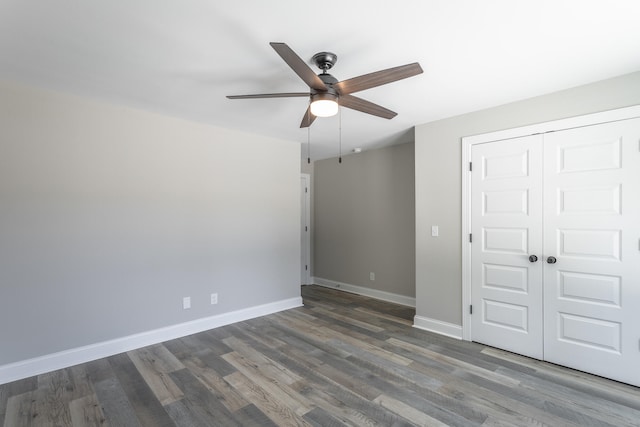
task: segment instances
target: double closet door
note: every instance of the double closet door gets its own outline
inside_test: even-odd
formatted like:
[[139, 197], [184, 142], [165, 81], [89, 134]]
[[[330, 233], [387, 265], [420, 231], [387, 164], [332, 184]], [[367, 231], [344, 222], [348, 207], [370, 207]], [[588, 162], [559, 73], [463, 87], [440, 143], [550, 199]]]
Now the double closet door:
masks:
[[474, 145], [471, 154], [473, 164], [471, 183], [471, 228], [473, 239], [471, 250], [471, 298], [473, 309], [471, 317], [471, 334], [474, 341], [640, 386], [640, 118]]

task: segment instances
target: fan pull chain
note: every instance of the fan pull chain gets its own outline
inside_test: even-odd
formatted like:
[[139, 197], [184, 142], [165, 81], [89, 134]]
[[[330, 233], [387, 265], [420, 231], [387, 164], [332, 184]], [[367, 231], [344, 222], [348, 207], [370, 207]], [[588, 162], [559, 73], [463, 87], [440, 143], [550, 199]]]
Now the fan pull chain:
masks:
[[339, 107], [339, 162], [341, 165], [342, 161], [342, 156], [341, 158], [342, 150], [342, 110], [340, 106]]

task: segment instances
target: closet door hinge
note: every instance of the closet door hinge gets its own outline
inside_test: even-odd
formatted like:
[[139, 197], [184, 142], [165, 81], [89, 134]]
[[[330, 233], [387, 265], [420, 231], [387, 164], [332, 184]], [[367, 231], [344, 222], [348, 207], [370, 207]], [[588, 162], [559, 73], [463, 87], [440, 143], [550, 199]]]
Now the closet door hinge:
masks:
[[473, 307], [471, 304], [469, 307], [469, 314], [473, 314]]
[[472, 243], [472, 235], [470, 232], [469, 237], [469, 242]]
[[305, 188], [305, 193], [309, 192], [308, 191], [308, 189], [306, 186]]
[[469, 171], [472, 171], [472, 162], [469, 162]]

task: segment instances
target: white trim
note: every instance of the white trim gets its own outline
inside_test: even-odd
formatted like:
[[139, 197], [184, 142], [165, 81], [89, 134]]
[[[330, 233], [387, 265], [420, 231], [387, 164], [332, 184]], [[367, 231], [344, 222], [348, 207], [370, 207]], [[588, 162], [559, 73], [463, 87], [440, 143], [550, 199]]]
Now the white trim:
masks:
[[421, 316], [416, 315], [414, 318], [414, 323], [413, 327], [457, 339], [462, 339], [462, 326], [457, 325], [442, 321]]
[[556, 131], [630, 119], [640, 117], [640, 105], [628, 107], [568, 118], [515, 128], [471, 136], [462, 138], [462, 277], [462, 339], [470, 341], [472, 338], [468, 308], [471, 303], [472, 292], [471, 281], [471, 245], [468, 238], [471, 228], [471, 176], [468, 165], [471, 158], [472, 145], [516, 138], [534, 134]]
[[407, 306], [414, 307], [416, 306], [416, 300], [415, 298], [379, 290], [364, 287], [340, 282], [322, 278], [314, 277], [312, 282], [320, 286], [347, 291], [353, 293], [373, 298]]
[[471, 244], [469, 241], [469, 236], [471, 232], [471, 174], [468, 166], [471, 160], [471, 149], [473, 144], [469, 138], [462, 138], [462, 240], [462, 267], [461, 271], [462, 285], [462, 339], [469, 341], [471, 340], [471, 323], [468, 317], [468, 308], [471, 304]]
[[102, 358], [143, 347], [238, 322], [302, 306], [302, 297], [295, 297], [287, 299], [234, 311], [153, 330], [76, 348], [9, 364], [0, 366], [0, 384], [6, 383]]
[[463, 142], [474, 144], [515, 138], [535, 134], [581, 127], [630, 119], [640, 117], [640, 105], [636, 105], [612, 110], [594, 113], [530, 125], [509, 129], [480, 134], [463, 138]]

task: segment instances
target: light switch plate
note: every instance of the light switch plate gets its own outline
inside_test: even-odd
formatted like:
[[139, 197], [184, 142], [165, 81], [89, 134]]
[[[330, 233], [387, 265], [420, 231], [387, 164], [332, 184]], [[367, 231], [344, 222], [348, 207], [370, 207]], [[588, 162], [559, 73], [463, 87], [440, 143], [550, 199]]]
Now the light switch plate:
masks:
[[431, 236], [434, 237], [438, 237], [439, 235], [439, 227], [436, 225], [435, 225], [431, 227]]

